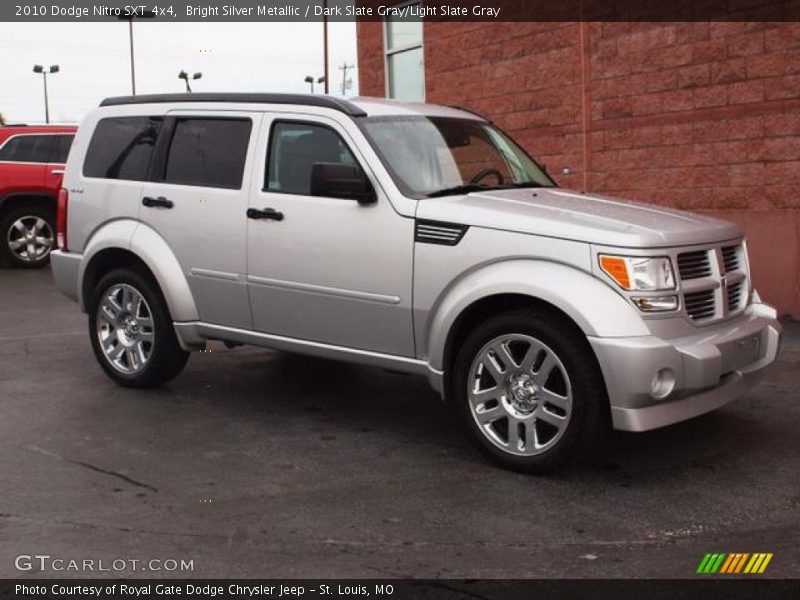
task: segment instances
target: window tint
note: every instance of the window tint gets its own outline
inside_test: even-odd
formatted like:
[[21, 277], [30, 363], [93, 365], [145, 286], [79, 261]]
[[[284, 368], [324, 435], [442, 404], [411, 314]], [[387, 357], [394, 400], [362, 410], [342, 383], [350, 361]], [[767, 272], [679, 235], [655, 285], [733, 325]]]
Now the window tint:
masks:
[[318, 162], [343, 164], [351, 166], [358, 166], [351, 152], [339, 135], [327, 127], [303, 123], [278, 123], [273, 127], [270, 144], [269, 160], [266, 189], [277, 192], [310, 195], [310, 177], [313, 164]]
[[252, 122], [248, 119], [214, 119], [190, 118], [177, 121], [171, 142], [165, 170], [165, 182], [171, 183], [211, 187], [240, 188], [241, 186]]
[[85, 176], [113, 179], [134, 180], [145, 180], [150, 160], [161, 123], [161, 118], [153, 117], [124, 117], [103, 119], [98, 123], [88, 148], [83, 171]]
[[74, 139], [74, 135], [60, 135], [56, 136], [52, 136], [55, 138], [55, 142], [49, 162], [54, 163], [66, 163], [71, 145]]
[[8, 140], [0, 150], [0, 161], [31, 162], [46, 163], [48, 161], [57, 136], [47, 135], [19, 135]]

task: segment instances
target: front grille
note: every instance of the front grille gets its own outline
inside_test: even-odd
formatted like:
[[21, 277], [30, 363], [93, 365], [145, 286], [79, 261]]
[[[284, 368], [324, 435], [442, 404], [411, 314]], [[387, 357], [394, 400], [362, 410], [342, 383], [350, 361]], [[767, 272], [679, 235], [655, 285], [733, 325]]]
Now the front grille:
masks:
[[740, 307], [742, 302], [744, 287], [744, 282], [741, 281], [736, 283], [729, 285], [727, 289], [727, 294], [728, 312], [736, 312]]
[[682, 281], [701, 278], [710, 276], [712, 272], [709, 258], [709, 254], [707, 250], [688, 252], [678, 255], [678, 269]]
[[684, 301], [686, 312], [692, 320], [706, 319], [714, 316], [716, 310], [715, 289], [709, 289], [696, 292], [688, 293], [684, 294]]
[[722, 247], [722, 252], [724, 268], [724, 272], [728, 273], [739, 268], [739, 251], [738, 253], [739, 246]]
[[682, 294], [684, 310], [688, 318], [699, 324], [705, 324], [727, 318], [744, 310], [748, 297], [749, 282], [744, 247], [742, 243], [730, 245], [709, 247], [679, 253], [675, 256]]

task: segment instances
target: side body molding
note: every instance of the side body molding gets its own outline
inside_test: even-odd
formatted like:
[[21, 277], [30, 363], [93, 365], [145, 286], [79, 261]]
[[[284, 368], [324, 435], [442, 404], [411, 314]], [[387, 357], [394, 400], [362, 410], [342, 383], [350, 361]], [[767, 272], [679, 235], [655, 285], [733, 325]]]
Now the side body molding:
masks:
[[503, 294], [526, 295], [552, 304], [571, 318], [587, 336], [604, 337], [646, 336], [650, 333], [633, 307], [606, 284], [584, 271], [562, 264], [540, 260], [514, 259], [488, 265], [464, 275], [442, 293], [436, 303], [428, 313], [416, 312], [415, 317], [427, 319], [426, 335], [423, 339], [421, 347], [432, 369], [442, 372], [445, 362], [445, 348], [448, 334], [459, 316], [474, 303], [488, 297]]
[[[106, 249], [117, 248], [131, 251], [146, 264], [154, 275], [164, 296], [174, 321], [197, 321], [199, 316], [185, 275], [177, 259], [164, 239], [153, 229], [134, 220], [123, 219], [107, 223], [94, 232], [84, 250], [78, 281], [83, 281], [86, 269], [96, 255]], [[86, 312], [86, 301], [81, 285], [79, 302], [82, 309]]]

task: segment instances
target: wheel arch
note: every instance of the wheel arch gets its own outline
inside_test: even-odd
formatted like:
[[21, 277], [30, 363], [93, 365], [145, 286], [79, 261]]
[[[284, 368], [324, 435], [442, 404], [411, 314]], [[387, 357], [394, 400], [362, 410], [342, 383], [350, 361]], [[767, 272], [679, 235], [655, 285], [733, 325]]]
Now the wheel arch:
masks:
[[576, 267], [545, 261], [517, 259], [491, 265], [465, 275], [447, 290], [430, 315], [423, 344], [431, 368], [446, 373], [450, 370], [453, 356], [460, 342], [475, 323], [492, 314], [520, 308], [541, 308], [569, 321], [585, 336], [614, 337], [647, 335], [649, 332], [640, 316], [628, 302], [603, 282]]
[[0, 197], [0, 212], [4, 212], [7, 210], [11, 210], [17, 206], [41, 203], [43, 202], [48, 211], [55, 217], [57, 205], [57, 198], [49, 194], [38, 192], [13, 192]]
[[174, 321], [196, 321], [199, 317], [188, 282], [178, 261], [166, 242], [155, 230], [138, 222], [130, 220], [120, 220], [108, 224], [93, 233], [86, 247], [80, 275], [79, 302], [84, 311], [88, 311], [88, 300], [94, 287], [102, 276], [111, 269], [126, 266], [136, 266], [143, 269], [153, 277], [161, 291]]

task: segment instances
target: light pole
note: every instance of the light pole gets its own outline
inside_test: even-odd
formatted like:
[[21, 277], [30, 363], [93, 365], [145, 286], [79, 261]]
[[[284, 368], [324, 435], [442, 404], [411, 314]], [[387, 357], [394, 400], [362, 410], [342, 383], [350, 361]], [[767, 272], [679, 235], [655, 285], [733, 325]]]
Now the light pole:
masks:
[[[304, 82], [309, 83], [310, 85], [310, 90], [311, 94], [314, 94], [314, 86], [315, 80], [311, 75], [304, 77]], [[316, 79], [316, 83], [321, 83], [326, 82], [326, 77], [322, 76]]]
[[[186, 88], [186, 92], [188, 93], [192, 92], [189, 82], [190, 78], [189, 74], [185, 71], [181, 70], [179, 74], [178, 73], [178, 78], [185, 81]], [[191, 77], [192, 80], [199, 80], [202, 76], [202, 72], [195, 72]]]
[[154, 18], [156, 14], [149, 12], [141, 12], [134, 11], [129, 14], [123, 14], [117, 17], [120, 20], [127, 21], [129, 26], [130, 65], [131, 79], [132, 95], [136, 95], [135, 69], [134, 54], [133, 20], [137, 18]]
[[49, 104], [47, 82], [47, 75], [58, 73], [61, 68], [57, 65], [51, 65], [47, 71], [46, 71], [42, 65], [34, 65], [33, 72], [42, 74], [43, 77], [44, 87], [45, 113], [46, 117], [46, 124], [49, 124]]
[[342, 96], [346, 96], [346, 91], [348, 87], [348, 83], [347, 74], [348, 70], [356, 68], [353, 64], [349, 64], [345, 61], [339, 68], [343, 73], [341, 90]]
[[324, 93], [327, 95], [329, 91], [328, 53], [328, 23], [327, 12], [328, 4], [327, 0], [323, 0], [323, 60], [324, 66], [322, 79], [324, 82]]

